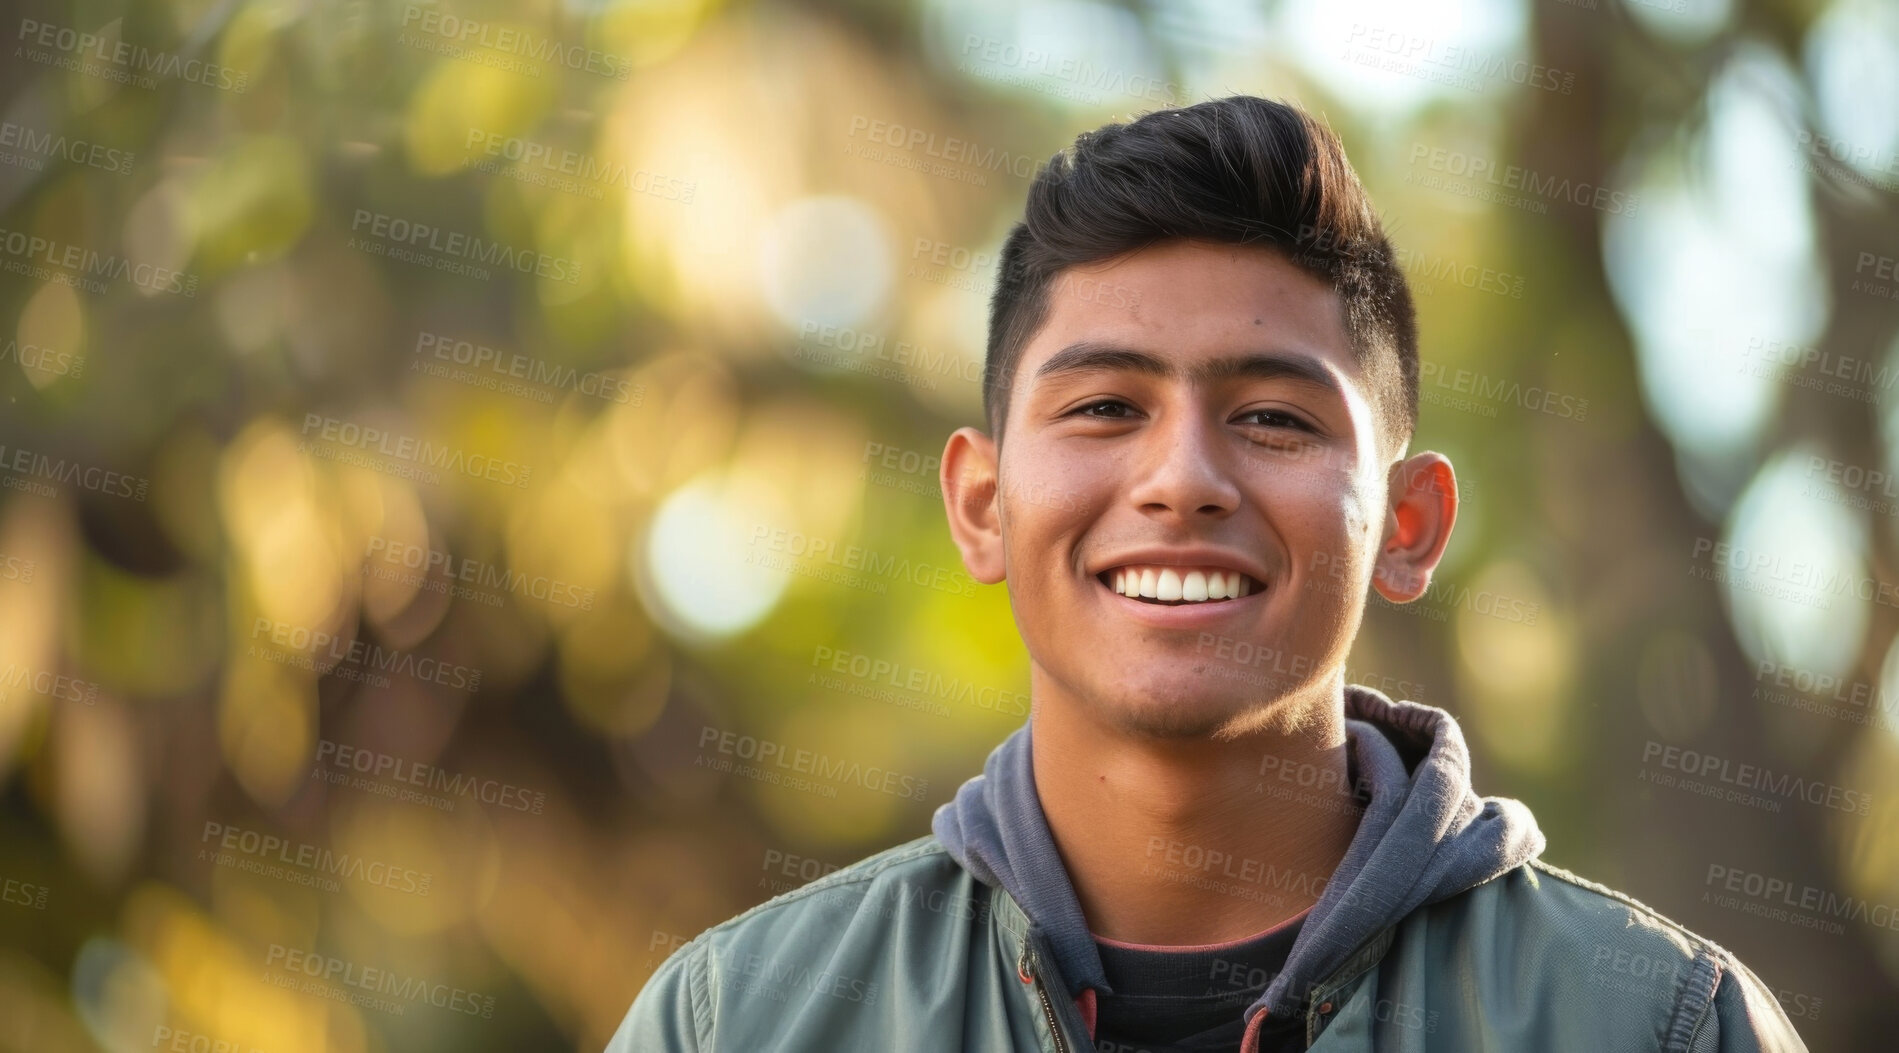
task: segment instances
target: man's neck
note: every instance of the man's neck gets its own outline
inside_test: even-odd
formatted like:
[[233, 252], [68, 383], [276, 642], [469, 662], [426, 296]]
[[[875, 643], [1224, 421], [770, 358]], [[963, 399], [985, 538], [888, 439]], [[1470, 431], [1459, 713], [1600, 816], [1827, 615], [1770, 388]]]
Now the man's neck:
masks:
[[1041, 684], [1031, 711], [1034, 777], [1040, 802], [1090, 928], [1096, 935], [1134, 943], [1172, 945], [1223, 943], [1254, 935], [1302, 913], [1316, 902], [1351, 842], [1360, 814], [1350, 793], [1341, 673], [1315, 695], [1283, 701], [1304, 710], [1298, 732], [1265, 731], [1224, 743], [1210, 738], [1154, 739], [1112, 728], [1057, 685]]

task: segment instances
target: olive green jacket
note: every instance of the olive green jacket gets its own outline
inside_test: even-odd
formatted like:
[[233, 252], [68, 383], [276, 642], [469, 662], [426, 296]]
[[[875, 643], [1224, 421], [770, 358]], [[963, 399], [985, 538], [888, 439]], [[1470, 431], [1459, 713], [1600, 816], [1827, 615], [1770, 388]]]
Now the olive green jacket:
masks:
[[[1095, 1049], [1086, 1006], [1070, 999], [1044, 935], [1006, 891], [976, 881], [931, 834], [865, 859], [706, 931], [667, 958], [640, 991], [607, 1053], [796, 1051], [802, 1053], [1005, 1051], [1076, 1053]], [[1303, 999], [1306, 1048], [1317, 1053], [1728, 1053], [1806, 1050], [1769, 988], [1730, 954], [1627, 897], [1535, 860], [1446, 899], [1417, 909], [1371, 936]], [[1261, 1013], [1248, 1033], [1241, 1053], [1254, 1053]]]

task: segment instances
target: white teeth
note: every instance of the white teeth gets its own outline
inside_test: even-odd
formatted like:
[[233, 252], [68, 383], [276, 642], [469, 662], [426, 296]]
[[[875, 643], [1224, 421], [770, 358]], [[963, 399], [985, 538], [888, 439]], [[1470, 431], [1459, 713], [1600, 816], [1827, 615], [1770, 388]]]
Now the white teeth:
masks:
[[1183, 580], [1181, 598], [1190, 601], [1200, 601], [1209, 598], [1207, 574], [1198, 570], [1188, 572]]
[[1182, 599], [1182, 583], [1180, 573], [1171, 568], [1164, 568], [1159, 571], [1156, 589], [1155, 598], [1166, 601]]
[[1165, 602], [1201, 602], [1235, 599], [1251, 595], [1252, 581], [1239, 571], [1210, 568], [1183, 568], [1176, 565], [1129, 565], [1113, 569], [1109, 575], [1111, 587], [1119, 594]]

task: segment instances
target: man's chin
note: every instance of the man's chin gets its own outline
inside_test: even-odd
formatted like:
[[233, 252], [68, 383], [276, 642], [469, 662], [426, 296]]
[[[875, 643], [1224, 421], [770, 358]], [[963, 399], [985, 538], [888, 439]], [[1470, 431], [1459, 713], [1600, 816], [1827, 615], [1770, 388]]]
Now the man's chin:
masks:
[[1173, 740], [1214, 738], [1237, 722], [1242, 722], [1252, 708], [1246, 700], [1222, 697], [1187, 697], [1160, 695], [1148, 695], [1144, 697], [1119, 699], [1102, 709], [1102, 714], [1117, 731], [1130, 737]]

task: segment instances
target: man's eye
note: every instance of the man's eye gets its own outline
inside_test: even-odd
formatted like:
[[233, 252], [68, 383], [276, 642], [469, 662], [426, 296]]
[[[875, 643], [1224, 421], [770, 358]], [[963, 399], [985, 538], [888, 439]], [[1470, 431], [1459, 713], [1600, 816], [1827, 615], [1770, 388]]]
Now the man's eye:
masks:
[[1243, 415], [1242, 420], [1258, 418], [1262, 424], [1273, 427], [1288, 427], [1309, 431], [1313, 430], [1307, 423], [1295, 415], [1280, 410], [1255, 410]]
[[[1118, 398], [1104, 398], [1098, 402], [1089, 402], [1084, 406], [1077, 406], [1074, 413], [1084, 417], [1097, 417], [1106, 421], [1119, 421], [1135, 409]], [[1105, 414], [1094, 414], [1093, 410], [1110, 410]]]

